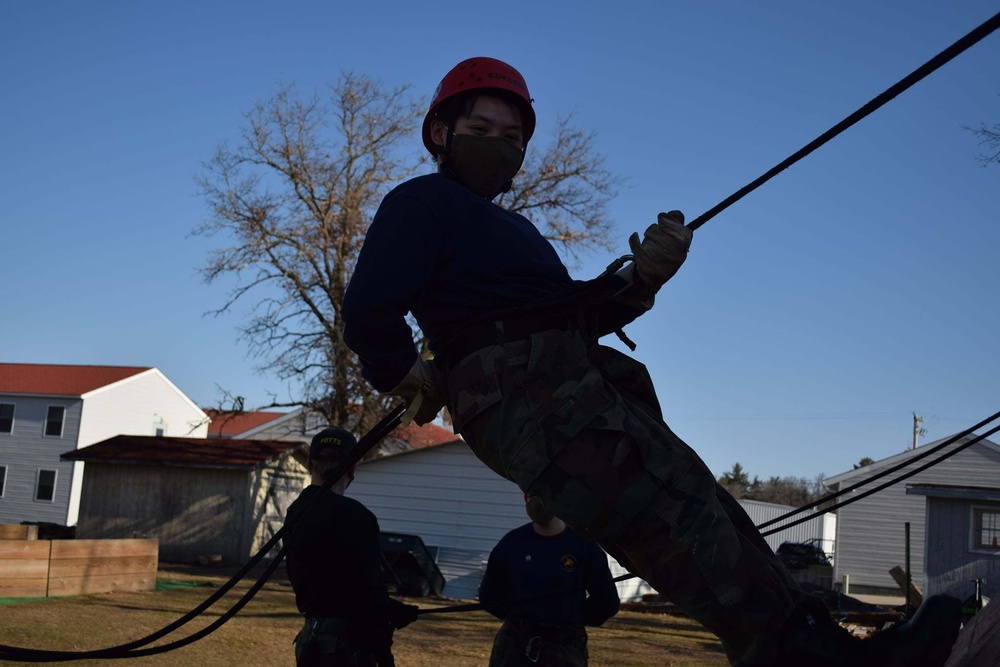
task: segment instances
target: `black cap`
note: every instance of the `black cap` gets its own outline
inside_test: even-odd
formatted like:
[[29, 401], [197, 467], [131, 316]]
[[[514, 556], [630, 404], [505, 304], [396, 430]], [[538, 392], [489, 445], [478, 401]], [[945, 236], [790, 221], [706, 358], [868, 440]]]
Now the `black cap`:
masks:
[[311, 440], [309, 452], [309, 458], [313, 460], [336, 460], [341, 458], [357, 445], [357, 441], [353, 434], [344, 429], [336, 427], [329, 427], [316, 434]]

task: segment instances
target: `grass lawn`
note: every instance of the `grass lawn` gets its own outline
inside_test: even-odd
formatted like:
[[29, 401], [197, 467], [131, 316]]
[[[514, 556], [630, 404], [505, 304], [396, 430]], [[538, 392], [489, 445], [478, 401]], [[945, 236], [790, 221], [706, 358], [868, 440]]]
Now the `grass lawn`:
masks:
[[[162, 628], [198, 605], [227, 580], [231, 572], [164, 565], [158, 576], [161, 585], [157, 591], [56, 598], [0, 604], [0, 644], [55, 650], [82, 650], [102, 648], [136, 640]], [[281, 567], [273, 578], [233, 620], [198, 642], [160, 655], [116, 661], [84, 660], [60, 664], [169, 665], [265, 667], [294, 666], [292, 640], [301, 625], [290, 587]], [[723, 667], [728, 664], [715, 637], [684, 616], [630, 612], [622, 612], [603, 626], [590, 630], [591, 666]], [[500, 621], [482, 611], [422, 615], [418, 621], [395, 634], [394, 653], [399, 667], [464, 667], [487, 664], [491, 643]], [[223, 614], [250, 585], [243, 582], [214, 607], [167, 639], [178, 639], [200, 629]], [[406, 600], [423, 608], [443, 607], [468, 602], [423, 598]], [[169, 586], [170, 582], [203, 584], [197, 587]], [[23, 665], [39, 663], [4, 661], [4, 665]]]

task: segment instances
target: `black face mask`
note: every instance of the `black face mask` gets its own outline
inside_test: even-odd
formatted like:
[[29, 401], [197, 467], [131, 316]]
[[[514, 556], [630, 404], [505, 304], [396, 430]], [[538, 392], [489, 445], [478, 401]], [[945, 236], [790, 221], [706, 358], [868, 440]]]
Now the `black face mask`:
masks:
[[526, 502], [526, 512], [528, 516], [533, 522], [542, 526], [548, 525], [553, 520], [554, 516], [546, 510], [540, 498], [531, 495]]
[[456, 179], [471, 189], [478, 195], [491, 200], [498, 195], [510, 189], [512, 180], [519, 170], [525, 154], [502, 137], [482, 137], [473, 135], [453, 134], [446, 165]]

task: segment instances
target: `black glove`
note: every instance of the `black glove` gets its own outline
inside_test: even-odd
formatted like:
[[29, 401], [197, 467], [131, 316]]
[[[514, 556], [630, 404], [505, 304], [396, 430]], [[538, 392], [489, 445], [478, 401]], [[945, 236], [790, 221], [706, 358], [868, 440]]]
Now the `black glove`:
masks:
[[390, 599], [389, 621], [393, 628], [398, 629], [403, 628], [417, 620], [418, 616], [419, 607], [415, 605], [405, 604], [398, 601]]

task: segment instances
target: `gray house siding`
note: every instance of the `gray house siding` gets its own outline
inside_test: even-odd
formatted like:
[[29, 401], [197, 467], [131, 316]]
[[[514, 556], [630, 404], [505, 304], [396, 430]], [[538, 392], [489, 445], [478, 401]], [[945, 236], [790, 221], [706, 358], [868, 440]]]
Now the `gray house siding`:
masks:
[[[60, 454], [76, 447], [83, 402], [78, 398], [43, 397], [10, 395], [0, 395], [0, 402], [16, 404], [12, 433], [0, 433], [0, 466], [7, 466], [6, 482], [3, 496], [0, 500], [0, 523], [16, 524], [26, 521], [66, 524], [74, 466], [72, 462], [59, 460]], [[41, 469], [57, 471], [53, 501], [35, 501], [36, 480]], [[48, 406], [63, 406], [65, 411], [61, 437], [43, 435]]]
[[[924, 497], [906, 494], [906, 484], [966, 484], [972, 486], [994, 486], [1000, 474], [1000, 450], [994, 445], [981, 442], [906, 480], [838, 510], [836, 555], [834, 577], [838, 581], [849, 575], [851, 591], [858, 593], [897, 593], [899, 588], [888, 572], [894, 566], [905, 567], [905, 523], [910, 522], [910, 560], [914, 583], [925, 589], [927, 585], [925, 548], [927, 513], [927, 503]], [[832, 478], [829, 483], [834, 490], [861, 482], [902, 461], [915, 452], [908, 452], [853, 472]], [[864, 486], [839, 500], [849, 500], [851, 496], [867, 491], [869, 487]], [[888, 477], [893, 479], [906, 472], [905, 469]]]
[[964, 599], [974, 593], [973, 579], [985, 579], [981, 593], [991, 598], [1000, 593], [1000, 553], [989, 554], [973, 551], [971, 547], [972, 508], [989, 508], [993, 511], [1000, 511], [1000, 502], [934, 497], [927, 499], [928, 505], [927, 534], [929, 538], [927, 548], [927, 586], [925, 593], [929, 595], [944, 593]]

